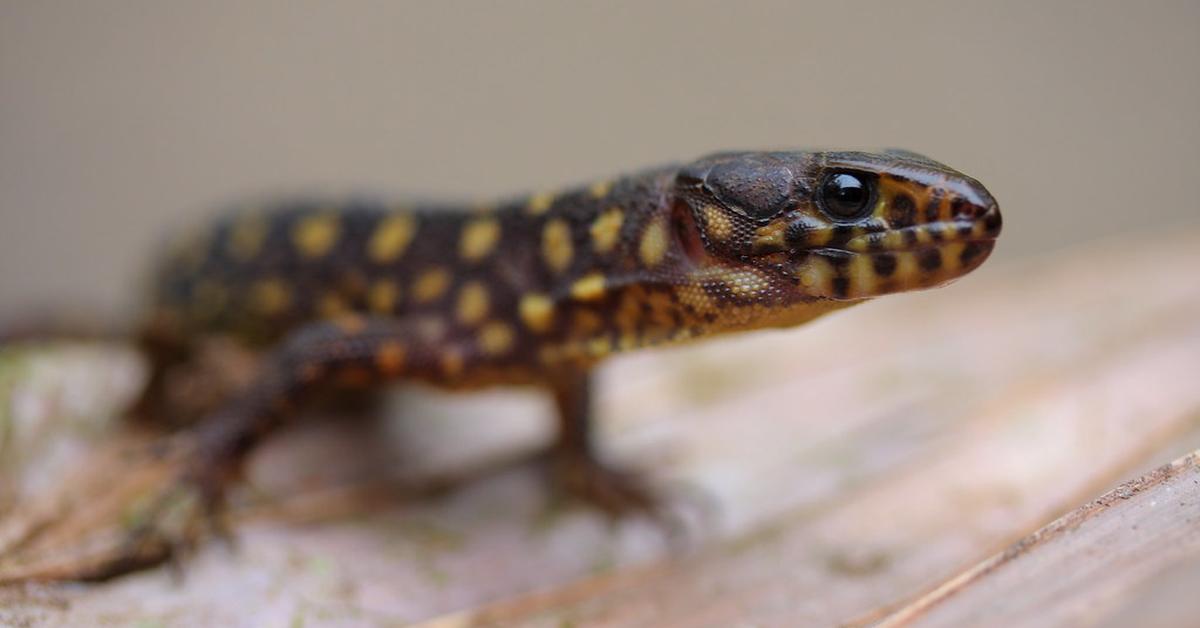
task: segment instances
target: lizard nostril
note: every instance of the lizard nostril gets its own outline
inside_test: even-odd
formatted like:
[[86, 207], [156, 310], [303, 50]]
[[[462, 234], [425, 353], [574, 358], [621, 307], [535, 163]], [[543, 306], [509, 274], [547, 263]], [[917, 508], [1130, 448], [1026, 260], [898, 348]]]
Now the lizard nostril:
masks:
[[982, 218], [991, 213], [998, 213], [997, 203], [990, 193], [980, 183], [970, 180], [966, 185], [959, 197], [970, 212], [962, 217], [973, 219]]
[[973, 204], [963, 197], [956, 197], [951, 203], [951, 212], [954, 220], [967, 220], [974, 219], [978, 214], [982, 213], [983, 209], [977, 205]]
[[1002, 228], [1002, 218], [998, 206], [993, 204], [984, 211], [982, 218], [984, 225], [987, 234], [993, 237], [998, 236]]

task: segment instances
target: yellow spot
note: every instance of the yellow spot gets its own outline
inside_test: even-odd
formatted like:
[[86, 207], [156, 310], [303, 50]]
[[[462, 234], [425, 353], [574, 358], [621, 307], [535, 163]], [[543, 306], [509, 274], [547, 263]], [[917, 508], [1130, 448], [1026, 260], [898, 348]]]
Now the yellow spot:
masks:
[[905, 288], [910, 288], [921, 285], [923, 273], [919, 268], [916, 255], [910, 251], [900, 251], [895, 254], [897, 265], [893, 277]]
[[292, 240], [298, 251], [305, 257], [315, 258], [325, 255], [334, 245], [339, 235], [340, 227], [337, 215], [332, 213], [320, 213], [304, 217], [295, 224], [292, 230]]
[[416, 219], [411, 213], [396, 213], [384, 219], [376, 228], [368, 244], [368, 254], [371, 260], [377, 263], [387, 263], [395, 260], [403, 253], [414, 237], [416, 230]]
[[332, 318], [346, 313], [349, 309], [347, 305], [340, 295], [335, 293], [329, 293], [322, 296], [318, 304], [318, 311], [321, 316], [325, 318]]
[[701, 210], [705, 219], [706, 229], [706, 233], [712, 238], [719, 241], [727, 240], [732, 234], [733, 228], [729, 217], [723, 209], [713, 205], [707, 205]]
[[506, 323], [494, 321], [486, 324], [479, 330], [478, 340], [481, 350], [485, 355], [494, 356], [507, 352], [513, 345], [514, 334], [512, 328]]
[[830, 285], [832, 269], [828, 263], [823, 259], [815, 257], [810, 257], [799, 274], [800, 283], [808, 293], [815, 295], [824, 296], [830, 292]]
[[882, 218], [887, 217], [888, 205], [886, 195], [881, 194], [876, 205], [871, 214], [873, 217]]
[[698, 312], [704, 312], [711, 311], [715, 306], [712, 296], [705, 290], [702, 283], [688, 283], [676, 287], [674, 291], [676, 300], [686, 305], [689, 305]]
[[555, 199], [555, 194], [551, 192], [543, 192], [534, 195], [528, 199], [527, 209], [530, 214], [537, 215], [544, 213], [551, 207]]
[[571, 286], [571, 294], [573, 298], [584, 301], [596, 300], [604, 296], [605, 292], [605, 279], [602, 273], [596, 272], [587, 275], [575, 281]]
[[291, 294], [282, 281], [275, 279], [264, 279], [255, 284], [251, 290], [251, 300], [253, 308], [262, 314], [273, 315], [281, 313], [291, 304]]
[[546, 223], [542, 235], [542, 253], [545, 261], [552, 271], [559, 273], [563, 272], [570, 264], [573, 254], [573, 249], [569, 227], [566, 222], [560, 219], [552, 219]]
[[[833, 227], [828, 225], [818, 228], [812, 229], [804, 234], [804, 242], [810, 246], [823, 246], [829, 244], [829, 240], [833, 240]], [[900, 235], [898, 232], [894, 235]]]
[[613, 207], [600, 215], [593, 223], [590, 229], [595, 251], [599, 253], [606, 253], [613, 249], [618, 240], [623, 221], [624, 213], [619, 207]]
[[591, 196], [597, 199], [601, 199], [608, 195], [612, 187], [612, 181], [600, 181], [602, 182], [597, 182], [591, 185], [589, 189]]
[[477, 281], [472, 281], [463, 285], [459, 293], [456, 308], [456, 316], [459, 322], [465, 325], [474, 325], [483, 320], [487, 315], [489, 307], [489, 300], [487, 291], [483, 284]]
[[450, 282], [450, 274], [443, 268], [433, 268], [422, 273], [416, 280], [412, 288], [413, 298], [419, 303], [427, 303], [438, 299], [446, 292]]
[[381, 279], [374, 282], [368, 290], [367, 299], [368, 306], [371, 311], [378, 313], [392, 313], [399, 298], [399, 290], [394, 282], [386, 279]]
[[618, 342], [618, 348], [622, 351], [628, 351], [637, 348], [639, 345], [639, 341], [637, 337], [631, 333], [622, 334]]
[[918, 227], [915, 229], [918, 243], [924, 245], [932, 244], [934, 242], [931, 227]]
[[785, 248], [784, 236], [786, 225], [785, 221], [776, 221], [766, 226], [758, 229], [756, 229], [754, 244], [758, 250], [777, 251]]
[[375, 360], [377, 368], [385, 375], [391, 376], [400, 372], [403, 367], [405, 356], [405, 351], [403, 345], [397, 341], [386, 341], [379, 346]]
[[671, 336], [671, 342], [682, 342], [694, 337], [694, 333], [688, 329], [676, 329]]
[[849, 282], [849, 296], [867, 296], [875, 294], [877, 290], [877, 277], [869, 256], [865, 255], [854, 255], [848, 268]]
[[663, 260], [667, 247], [667, 237], [665, 225], [661, 219], [656, 219], [648, 225], [642, 235], [639, 247], [639, 255], [643, 264], [649, 267], [655, 266]]
[[943, 262], [941, 268], [944, 274], [948, 274], [952, 273], [959, 268], [962, 253], [966, 246], [964, 242], [951, 242], [944, 245], [942, 249], [942, 258]]
[[870, 233], [869, 235], [855, 237], [847, 241], [845, 245], [846, 249], [853, 252], [867, 252], [871, 247]]
[[553, 323], [554, 315], [554, 305], [547, 296], [540, 294], [527, 294], [521, 298], [518, 308], [520, 318], [528, 328], [536, 332], [546, 332]]
[[499, 239], [500, 233], [500, 226], [497, 220], [493, 218], [473, 220], [464, 227], [459, 244], [459, 254], [465, 261], [477, 261], [488, 255], [494, 248]]
[[587, 353], [593, 357], [602, 357], [610, 353], [612, 349], [612, 345], [608, 338], [601, 337], [590, 339], [587, 343]]
[[904, 231], [896, 230], [886, 232], [883, 241], [883, 248], [890, 250], [896, 250], [905, 248], [907, 244], [905, 241], [905, 232], [914, 228], [910, 227], [905, 229]]
[[233, 226], [229, 238], [229, 249], [232, 256], [241, 261], [248, 261], [258, 254], [266, 237], [268, 230], [268, 223], [262, 215], [254, 214], [243, 217]]

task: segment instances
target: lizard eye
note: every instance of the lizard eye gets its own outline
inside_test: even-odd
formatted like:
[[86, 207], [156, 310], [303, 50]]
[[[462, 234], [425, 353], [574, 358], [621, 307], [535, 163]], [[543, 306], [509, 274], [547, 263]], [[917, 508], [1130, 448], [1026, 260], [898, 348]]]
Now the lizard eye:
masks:
[[836, 220], [850, 220], [864, 217], [872, 206], [873, 188], [870, 181], [859, 175], [842, 172], [829, 174], [821, 185], [820, 206], [827, 215]]
[[793, 183], [792, 172], [783, 165], [758, 162], [742, 159], [725, 162], [714, 166], [705, 179], [705, 185], [716, 198], [731, 209], [752, 219], [761, 220], [770, 218], [786, 209], [790, 202]]

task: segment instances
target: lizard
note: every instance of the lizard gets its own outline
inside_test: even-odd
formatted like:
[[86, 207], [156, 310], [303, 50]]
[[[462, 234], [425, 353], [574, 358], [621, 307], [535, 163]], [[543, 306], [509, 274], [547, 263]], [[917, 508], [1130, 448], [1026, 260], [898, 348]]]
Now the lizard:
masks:
[[598, 460], [593, 434], [591, 371], [609, 355], [737, 332], [794, 326], [882, 295], [941, 286], [978, 268], [991, 253], [1003, 225], [997, 202], [977, 180], [926, 157], [903, 150], [876, 151], [728, 151], [583, 185], [482, 204], [398, 204], [367, 198], [329, 202], [302, 200], [246, 206], [173, 240], [160, 262], [137, 339], [152, 364], [147, 386], [133, 413], [140, 415], [169, 414], [169, 375], [194, 360], [200, 340], [219, 333], [264, 356], [254, 380], [231, 392], [182, 431], [188, 446], [179, 483], [194, 488], [215, 512], [235, 470], [251, 451], [313, 398], [327, 391], [368, 391], [397, 381], [418, 381], [453, 390], [505, 385], [540, 387], [552, 396], [557, 415], [556, 476], [566, 490], [614, 513], [654, 508], [653, 496], [642, 484]]

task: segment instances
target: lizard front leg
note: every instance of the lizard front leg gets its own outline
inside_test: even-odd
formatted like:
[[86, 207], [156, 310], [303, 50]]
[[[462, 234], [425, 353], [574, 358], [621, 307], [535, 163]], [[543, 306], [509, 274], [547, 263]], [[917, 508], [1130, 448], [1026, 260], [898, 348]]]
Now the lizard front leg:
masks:
[[550, 384], [558, 419], [559, 433], [552, 452], [555, 479], [567, 494], [594, 505], [613, 516], [639, 511], [656, 517], [659, 513], [660, 500], [636, 475], [605, 465], [598, 456], [591, 427], [593, 414], [590, 373], [585, 370], [568, 370], [553, 377]]

